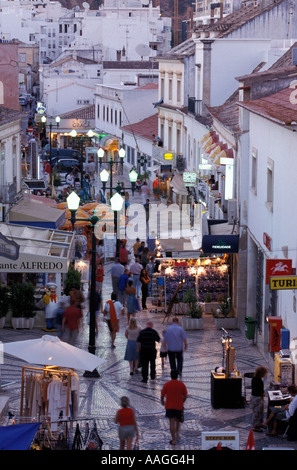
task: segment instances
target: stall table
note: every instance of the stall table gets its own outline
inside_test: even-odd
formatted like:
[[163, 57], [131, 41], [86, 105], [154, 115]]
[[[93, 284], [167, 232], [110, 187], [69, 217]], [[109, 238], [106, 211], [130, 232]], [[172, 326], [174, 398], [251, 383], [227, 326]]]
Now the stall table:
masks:
[[233, 376], [226, 378], [226, 375], [223, 373], [216, 373], [215, 371], [211, 371], [211, 403], [213, 408], [242, 408], [242, 375], [238, 372]]

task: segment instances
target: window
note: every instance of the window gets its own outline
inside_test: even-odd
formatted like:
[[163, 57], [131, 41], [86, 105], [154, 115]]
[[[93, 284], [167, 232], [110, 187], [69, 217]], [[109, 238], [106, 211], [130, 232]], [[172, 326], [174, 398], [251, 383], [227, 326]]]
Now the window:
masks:
[[100, 116], [100, 106], [98, 103], [97, 108], [97, 117], [99, 120]]
[[180, 102], [181, 102], [181, 80], [178, 80], [177, 83], [177, 101]]
[[274, 187], [273, 183], [274, 173], [274, 161], [269, 158], [267, 162], [267, 198], [266, 205], [268, 209], [272, 211], [273, 209], [273, 197]]
[[171, 100], [172, 100], [172, 79], [169, 79], [169, 84], [168, 99]]
[[255, 149], [252, 150], [251, 165], [251, 189], [254, 193], [255, 195], [257, 192], [257, 167], [258, 163], [257, 158], [257, 150]]

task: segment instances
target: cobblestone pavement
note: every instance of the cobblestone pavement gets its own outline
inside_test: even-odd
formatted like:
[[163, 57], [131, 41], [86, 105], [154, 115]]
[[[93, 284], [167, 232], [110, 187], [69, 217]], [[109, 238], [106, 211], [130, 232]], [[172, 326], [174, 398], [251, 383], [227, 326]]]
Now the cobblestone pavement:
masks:
[[[79, 371], [80, 383], [80, 398], [79, 417], [84, 418], [95, 418], [104, 449], [109, 450], [118, 449], [119, 441], [114, 417], [119, 405], [119, 400], [122, 395], [128, 395], [132, 405], [135, 409], [140, 432], [140, 450], [176, 450], [185, 451], [201, 449], [201, 431], [239, 431], [240, 450], [244, 450], [247, 442], [252, 420], [252, 412], [249, 404], [242, 408], [232, 409], [214, 409], [211, 405], [211, 389], [210, 378], [211, 370], [222, 364], [222, 351], [221, 338], [222, 332], [216, 329], [211, 317], [205, 319], [204, 330], [187, 331], [188, 349], [184, 354], [184, 366], [182, 379], [187, 387], [189, 396], [185, 404], [185, 420], [181, 427], [181, 440], [174, 446], [170, 445], [169, 424], [160, 401], [160, 395], [163, 384], [170, 378], [169, 362], [162, 370], [160, 358], [157, 359], [157, 375], [154, 381], [149, 380], [147, 384], [141, 382], [141, 373], [130, 376], [128, 362], [123, 359], [126, 345], [124, 332], [127, 325], [126, 314], [120, 318], [120, 331], [117, 335], [115, 349], [111, 349], [108, 328], [101, 315], [99, 319], [99, 332], [96, 338], [96, 353], [107, 361], [99, 368], [100, 378], [87, 378], [83, 376], [83, 371]], [[18, 416], [20, 404], [22, 366], [26, 364], [16, 358], [4, 355], [4, 364], [0, 365], [1, 380], [0, 397], [9, 396], [8, 408]], [[231, 332], [233, 345], [236, 349], [236, 367], [242, 374], [253, 371], [259, 365], [267, 365], [265, 360], [253, 343], [246, 339], [244, 332], [239, 329]], [[46, 334], [42, 329], [24, 330], [15, 330], [5, 327], [0, 333], [0, 341], [5, 342], [37, 338]], [[264, 433], [254, 433], [256, 449], [271, 447], [297, 448], [297, 444], [280, 437], [275, 438], [269, 437]], [[153, 320], [155, 329], [161, 334], [167, 324], [163, 312], [151, 312], [150, 309], [137, 313], [138, 324], [144, 327], [148, 319]], [[105, 275], [103, 295], [104, 301], [108, 300], [111, 292], [111, 284], [110, 271], [112, 263], [108, 261], [105, 266]], [[86, 311], [77, 346], [87, 350], [88, 346], [88, 325]], [[273, 378], [271, 373], [268, 381]]]

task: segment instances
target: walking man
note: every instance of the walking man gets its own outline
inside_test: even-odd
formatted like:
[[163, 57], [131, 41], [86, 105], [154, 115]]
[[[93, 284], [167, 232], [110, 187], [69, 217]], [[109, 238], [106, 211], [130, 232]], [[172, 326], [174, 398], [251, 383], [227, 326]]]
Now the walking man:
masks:
[[179, 319], [175, 316], [172, 321], [172, 325], [167, 328], [165, 332], [164, 337], [167, 347], [170, 366], [171, 370], [177, 370], [180, 375], [182, 374], [183, 364], [183, 351], [187, 349], [187, 340], [185, 331], [181, 325], [179, 325]]
[[178, 374], [176, 370], [172, 370], [171, 373], [171, 380], [165, 383], [162, 389], [161, 394], [161, 402], [164, 407], [165, 405], [166, 415], [169, 419], [170, 430], [171, 436], [170, 444], [175, 445], [177, 440], [179, 440], [179, 434], [180, 424], [184, 419], [183, 413], [184, 407], [184, 403], [187, 397], [187, 389], [185, 385], [182, 381], [178, 380]]
[[153, 381], [155, 379], [156, 371], [156, 367], [155, 363], [156, 357], [156, 342], [160, 342], [160, 337], [156, 330], [153, 329], [153, 323], [150, 321], [148, 321], [146, 326], [140, 333], [137, 339], [137, 350], [140, 354], [140, 361], [142, 368], [142, 382], [147, 383], [149, 370], [150, 365], [150, 376]]
[[103, 313], [106, 317], [109, 328], [111, 340], [111, 347], [115, 349], [115, 345], [114, 343], [116, 338], [116, 334], [119, 330], [119, 324], [120, 314], [123, 313], [123, 305], [119, 302], [117, 301], [117, 297], [114, 291], [111, 295], [111, 300], [107, 301], [105, 305]]
[[141, 286], [140, 279], [140, 275], [143, 268], [142, 264], [140, 264], [139, 259], [140, 258], [136, 257], [134, 263], [133, 262], [130, 266], [130, 273], [132, 274], [134, 287], [135, 287], [137, 292], [136, 293], [138, 298], [140, 298], [140, 290]]
[[124, 273], [125, 269], [123, 265], [120, 263], [119, 258], [116, 258], [114, 263], [111, 268], [112, 285], [113, 291], [117, 296], [117, 298], [119, 293], [118, 288], [118, 284], [120, 276]]

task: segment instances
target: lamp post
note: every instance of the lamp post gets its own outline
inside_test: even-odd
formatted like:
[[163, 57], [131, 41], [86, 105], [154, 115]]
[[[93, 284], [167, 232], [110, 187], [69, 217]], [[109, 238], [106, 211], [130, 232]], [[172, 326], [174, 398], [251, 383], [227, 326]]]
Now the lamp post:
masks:
[[119, 228], [118, 220], [119, 214], [122, 209], [124, 201], [123, 197], [117, 192], [111, 197], [110, 201], [111, 207], [114, 212], [114, 223], [116, 238], [116, 255], [117, 259], [119, 257], [120, 241], [120, 237], [118, 233], [118, 226]]
[[[96, 324], [96, 244], [95, 227], [97, 223], [100, 219], [96, 215], [92, 215], [89, 219], [76, 219], [76, 212], [79, 206], [80, 199], [78, 195], [73, 191], [67, 198], [67, 204], [68, 208], [71, 212], [71, 220], [73, 231], [74, 227], [75, 221], [82, 220], [91, 222], [92, 234], [91, 264], [91, 281], [90, 298], [89, 309], [90, 313], [89, 332], [89, 344], [88, 349], [91, 354], [95, 354], [96, 348], [95, 342], [96, 334], [95, 330]], [[85, 371], [84, 376], [89, 377], [95, 378], [100, 377], [99, 373], [96, 369], [92, 371]]]
[[[51, 121], [49, 124], [50, 133], [49, 131], [49, 136], [50, 154], [50, 182], [52, 182], [52, 129], [53, 125]], [[44, 114], [41, 119], [42, 123], [46, 126], [47, 117]], [[58, 116], [56, 116], [55, 120], [57, 128], [58, 126], [59, 128], [60, 121], [60, 117]]]
[[[131, 183], [131, 188], [124, 188], [132, 191], [132, 195], [134, 195], [134, 193], [136, 186], [136, 182], [138, 178], [138, 174], [135, 169], [132, 169], [129, 174], [129, 179]], [[104, 193], [106, 190], [106, 185], [109, 179], [109, 175], [108, 171], [104, 169], [100, 173], [100, 179], [102, 183]], [[112, 191], [114, 188], [117, 192], [120, 192], [121, 186], [119, 181], [117, 185], [115, 188], [112, 187], [112, 178], [111, 176], [110, 189], [110, 198], [112, 195]]]
[[[112, 156], [110, 156], [110, 159], [105, 163], [109, 164], [110, 168], [110, 197], [112, 196], [113, 184], [113, 176], [112, 172], [114, 164], [120, 163], [121, 165], [122, 170], [123, 168], [123, 160], [125, 157], [126, 153], [124, 149], [120, 147], [118, 154], [120, 161], [114, 160]], [[99, 159], [100, 163], [100, 167], [105, 154], [104, 150], [101, 148], [97, 150], [97, 155]], [[101, 171], [100, 176], [100, 178], [102, 182], [104, 182], [101, 178]], [[105, 183], [107, 183], [107, 181], [106, 180]], [[106, 185], [105, 184], [105, 187], [106, 189]]]

